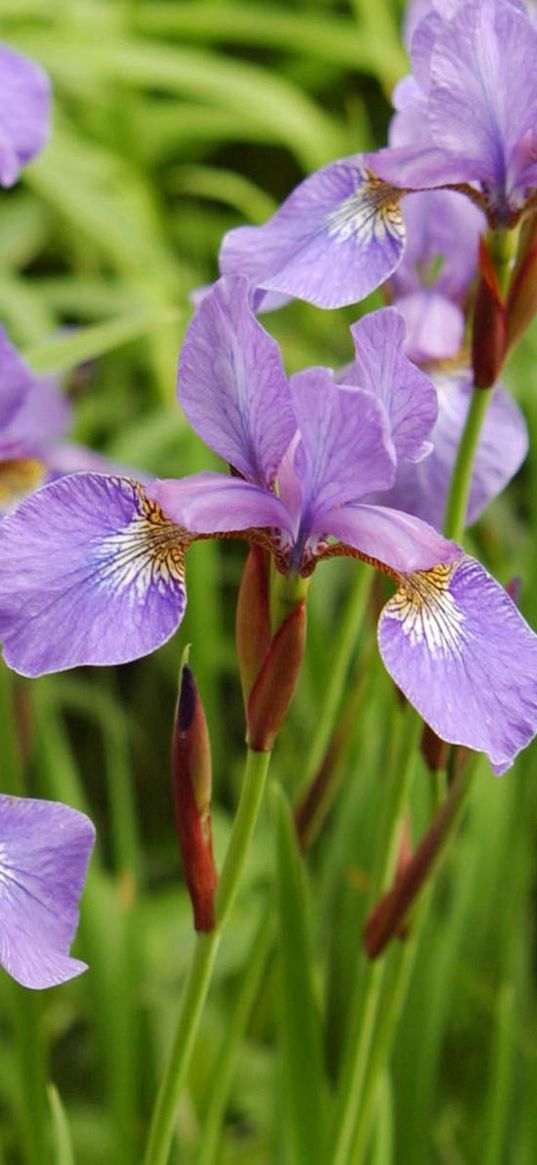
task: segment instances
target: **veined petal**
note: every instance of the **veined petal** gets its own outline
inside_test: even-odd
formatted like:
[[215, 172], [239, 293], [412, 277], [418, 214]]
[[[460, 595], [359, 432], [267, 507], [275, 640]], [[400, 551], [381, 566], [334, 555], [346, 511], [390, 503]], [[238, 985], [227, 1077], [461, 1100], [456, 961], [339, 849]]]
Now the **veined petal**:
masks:
[[[465, 373], [457, 376], [435, 376], [434, 381], [438, 392], [439, 408], [438, 420], [431, 434], [433, 450], [430, 456], [418, 465], [399, 465], [394, 487], [381, 501], [417, 515], [440, 530], [443, 524], [450, 481], [472, 393], [471, 377]], [[528, 437], [526, 422], [517, 404], [500, 385], [494, 389], [482, 430], [474, 462], [466, 525], [476, 521], [488, 503], [502, 491], [520, 467], [527, 453]]]
[[156, 502], [171, 520], [194, 535], [225, 533], [259, 527], [272, 527], [287, 529], [291, 534], [294, 525], [287, 509], [281, 500], [269, 491], [244, 480], [210, 472], [204, 472], [181, 479], [160, 480], [143, 487], [146, 496]]
[[95, 835], [94, 827], [85, 815], [60, 803], [0, 795], [0, 963], [17, 982], [34, 989], [46, 988], [76, 976], [86, 969], [86, 964], [69, 956], [69, 949], [78, 924], [78, 904]]
[[412, 363], [404, 353], [406, 332], [404, 320], [395, 308], [385, 308], [363, 317], [351, 327], [355, 350], [355, 361], [344, 371], [344, 383], [357, 385], [371, 392], [380, 399], [388, 415], [391, 436], [398, 458], [414, 461], [419, 460], [424, 452], [424, 442], [436, 419], [438, 410], [435, 390], [429, 378]]
[[405, 234], [399, 204], [399, 191], [377, 181], [359, 154], [330, 164], [309, 177], [296, 188], [265, 226], [237, 228], [226, 235], [220, 253], [220, 266], [223, 274], [244, 273], [252, 286], [297, 297], [325, 308], [334, 308], [360, 300], [381, 284], [396, 267], [403, 253]]
[[461, 548], [446, 539], [430, 526], [416, 517], [387, 507], [367, 504], [343, 506], [321, 514], [314, 532], [333, 536], [346, 545], [358, 551], [361, 555], [389, 568], [389, 572], [400, 574], [431, 569], [440, 562], [449, 563], [459, 560], [463, 554]]
[[180, 402], [191, 424], [205, 442], [244, 476], [260, 485], [272, 486], [279, 463], [294, 433], [295, 425], [287, 383], [278, 346], [257, 321], [249, 306], [247, 280], [242, 277], [229, 277], [218, 282], [202, 301], [187, 331], [179, 362], [178, 393]]
[[371, 481], [386, 483], [375, 488], [387, 488], [395, 476], [395, 457], [385, 411], [372, 394], [360, 389], [336, 384], [328, 368], [311, 368], [295, 374], [290, 381], [292, 400], [301, 441], [299, 448], [303, 511], [310, 518], [335, 505], [358, 499], [371, 489]]
[[8, 188], [15, 182], [22, 166], [42, 150], [49, 135], [50, 86], [46, 74], [37, 64], [2, 44], [0, 48], [0, 80], [2, 92], [2, 102], [0, 112], [0, 184]]
[[6, 662], [20, 673], [31, 676], [84, 664], [113, 664], [135, 659], [157, 648], [171, 636], [183, 617], [186, 601], [183, 560], [189, 538], [146, 495], [140, 484], [128, 478], [81, 474], [63, 478], [32, 495], [0, 523], [0, 631]]
[[407, 246], [403, 260], [390, 279], [389, 288], [396, 301], [402, 296], [419, 290], [439, 293], [452, 300], [462, 301], [477, 271], [479, 238], [486, 226], [483, 214], [470, 200], [459, 192], [444, 190], [431, 190], [417, 193], [403, 201], [403, 211], [407, 232]]
[[502, 587], [473, 559], [466, 556], [459, 562], [409, 576], [383, 610], [378, 630], [379, 646], [385, 666], [400, 689], [441, 739], [487, 753], [495, 772], [500, 773], [511, 765], [517, 753], [528, 744], [537, 730], [537, 638]]
[[500, 3], [496, 0], [474, 0], [460, 8], [456, 19], [450, 22], [436, 39], [431, 61], [430, 123], [435, 142], [441, 148], [463, 157], [472, 164], [475, 179], [505, 184], [507, 164], [512, 150], [522, 135], [534, 126], [537, 114], [537, 78], [535, 72], [535, 61], [537, 54], [537, 35], [526, 14], [518, 11], [510, 3]]
[[3, 328], [0, 328], [0, 458], [39, 457], [51, 442], [63, 433], [69, 425], [71, 411], [67, 401], [58, 388], [56, 378], [36, 376], [9, 340]]

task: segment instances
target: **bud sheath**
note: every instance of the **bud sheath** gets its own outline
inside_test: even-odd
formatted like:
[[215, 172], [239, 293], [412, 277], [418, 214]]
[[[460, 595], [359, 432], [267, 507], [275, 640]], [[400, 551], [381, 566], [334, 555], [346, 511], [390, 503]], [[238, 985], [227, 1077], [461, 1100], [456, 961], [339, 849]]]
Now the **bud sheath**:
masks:
[[295, 690], [305, 649], [306, 635], [306, 615], [305, 600], [301, 599], [280, 626], [273, 638], [261, 669], [249, 696], [246, 713], [247, 725], [247, 742], [252, 751], [271, 751]]
[[172, 746], [172, 781], [177, 831], [185, 877], [192, 903], [195, 929], [199, 931], [211, 931], [214, 927], [213, 900], [218, 878], [213, 857], [210, 807], [212, 779], [210, 744], [206, 720], [192, 671], [184, 661], [181, 668], [181, 685], [174, 726]]

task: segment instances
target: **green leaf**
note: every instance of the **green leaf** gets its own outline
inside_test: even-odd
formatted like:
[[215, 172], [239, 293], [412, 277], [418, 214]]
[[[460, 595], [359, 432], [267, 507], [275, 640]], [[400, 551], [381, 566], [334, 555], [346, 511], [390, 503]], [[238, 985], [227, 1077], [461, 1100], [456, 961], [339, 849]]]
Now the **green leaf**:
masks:
[[54, 1165], [75, 1165], [75, 1159], [67, 1116], [57, 1088], [52, 1084], [48, 1085], [48, 1096], [52, 1121], [52, 1158]]
[[155, 311], [138, 312], [115, 320], [79, 329], [67, 335], [63, 334], [54, 336], [26, 350], [25, 356], [36, 372], [65, 371], [86, 360], [94, 359], [115, 348], [146, 335], [179, 319], [181, 314], [171, 307]]
[[277, 862], [277, 893], [279, 920], [279, 945], [281, 976], [281, 1010], [283, 1067], [285, 1090], [285, 1104], [289, 1126], [286, 1142], [290, 1148], [290, 1157], [295, 1165], [323, 1165], [326, 1161], [325, 1147], [326, 1105], [326, 1085], [323, 1071], [321, 1022], [313, 983], [313, 955], [309, 932], [307, 891], [290, 810], [284, 792], [274, 784], [272, 793], [276, 816]]

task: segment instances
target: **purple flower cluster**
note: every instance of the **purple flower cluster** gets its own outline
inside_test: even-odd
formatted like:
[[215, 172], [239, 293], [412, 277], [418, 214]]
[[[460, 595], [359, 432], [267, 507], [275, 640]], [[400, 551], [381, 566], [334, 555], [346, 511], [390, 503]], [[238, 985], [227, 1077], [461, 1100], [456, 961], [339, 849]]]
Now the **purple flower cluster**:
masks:
[[[94, 827], [85, 815], [59, 803], [0, 795], [0, 963], [19, 984], [34, 989], [49, 987], [74, 977], [86, 969], [86, 964], [68, 955], [78, 922], [78, 904], [95, 835]], [[71, 454], [58, 443], [69, 422], [68, 406], [53, 382], [33, 375], [0, 328], [0, 515], [12, 507], [17, 498], [60, 469], [59, 460]], [[40, 67], [5, 46], [0, 47], [0, 185], [12, 186], [22, 166], [42, 150], [49, 133], [49, 82]]]
[[[413, 73], [397, 87], [390, 145], [381, 152], [341, 159], [304, 180], [264, 227], [238, 227], [225, 237], [220, 254], [221, 279], [203, 297], [187, 332], [179, 362], [178, 399], [194, 431], [232, 468], [232, 474], [211, 472], [148, 484], [123, 475], [89, 472], [60, 477], [28, 497], [0, 523], [0, 630], [6, 663], [27, 677], [84, 664], [116, 664], [143, 656], [167, 640], [180, 624], [186, 606], [185, 555], [193, 540], [210, 537], [240, 537], [267, 550], [281, 575], [307, 578], [320, 560], [342, 554], [370, 563], [392, 579], [396, 591], [379, 616], [378, 639], [382, 659], [398, 687], [443, 740], [486, 752], [496, 773], [502, 773], [537, 731], [537, 639], [505, 592], [475, 559], [440, 533], [454, 464], [472, 397], [465, 332], [481, 234], [487, 227], [505, 233], [537, 203], [537, 31], [522, 0], [417, 0], [408, 22]], [[75, 907], [91, 842], [89, 822], [61, 806], [53, 807], [67, 837], [62, 881], [54, 848], [25, 846], [26, 874], [14, 880], [21, 823], [53, 811], [45, 803], [23, 802], [19, 811], [4, 797], [0, 809], [7, 835], [0, 858], [5, 906], [4, 965], [21, 981], [36, 986], [70, 976], [74, 963], [65, 956], [75, 925]], [[360, 299], [382, 283], [391, 306], [365, 316], [351, 328], [355, 357], [341, 373], [315, 366], [287, 378], [278, 346], [255, 317], [295, 296], [331, 309]], [[54, 468], [49, 451], [66, 420], [59, 404], [52, 427], [44, 429], [37, 396], [51, 389], [35, 383], [5, 339], [0, 337], [0, 364], [6, 375], [0, 391], [0, 484], [34, 462]], [[476, 456], [466, 515], [473, 522], [516, 472], [527, 451], [526, 425], [515, 403], [496, 385]], [[39, 147], [38, 116], [46, 107], [36, 70], [28, 75], [19, 136], [12, 133], [10, 149], [21, 162]], [[23, 893], [42, 875], [44, 892], [32, 892], [32, 902], [55, 902], [60, 914], [48, 933], [37, 905], [32, 912]], [[84, 834], [77, 865], [70, 847], [78, 827]], [[34, 66], [17, 58], [10, 78]], [[23, 937], [17, 949], [13, 936], [17, 917]]]

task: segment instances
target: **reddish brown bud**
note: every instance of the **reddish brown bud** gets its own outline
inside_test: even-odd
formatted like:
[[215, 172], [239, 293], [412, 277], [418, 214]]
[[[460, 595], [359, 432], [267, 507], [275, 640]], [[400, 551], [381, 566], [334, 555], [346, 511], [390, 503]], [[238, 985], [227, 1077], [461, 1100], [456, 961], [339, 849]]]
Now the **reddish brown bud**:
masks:
[[237, 604], [236, 630], [237, 653], [244, 703], [246, 708], [250, 693], [269, 650], [271, 638], [269, 600], [269, 558], [267, 552], [257, 545], [253, 545], [250, 549], [243, 572]]
[[191, 899], [196, 931], [211, 931], [214, 927], [213, 899], [218, 879], [213, 857], [210, 807], [212, 778], [210, 745], [207, 724], [192, 672], [187, 663], [183, 662], [181, 669], [181, 684], [174, 727], [172, 746], [172, 782], [177, 831], [185, 878]]
[[479, 278], [475, 299], [472, 338], [472, 363], [475, 386], [482, 388], [488, 388], [494, 385], [498, 377], [506, 354], [507, 338], [506, 312], [497, 275], [489, 252], [482, 237], [479, 246]]
[[247, 743], [253, 751], [271, 751], [295, 690], [304, 653], [306, 637], [306, 614], [305, 601], [301, 599], [280, 626], [272, 641], [260, 672], [251, 691], [247, 705]]
[[537, 313], [537, 213], [535, 213], [522, 224], [516, 260], [507, 299], [507, 344], [509, 348], [517, 343]]

